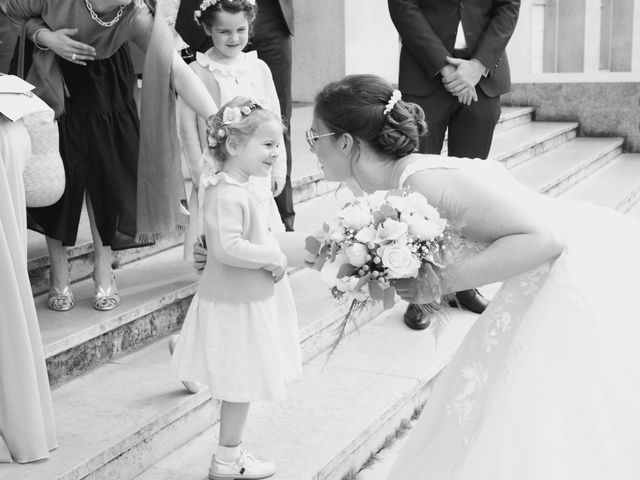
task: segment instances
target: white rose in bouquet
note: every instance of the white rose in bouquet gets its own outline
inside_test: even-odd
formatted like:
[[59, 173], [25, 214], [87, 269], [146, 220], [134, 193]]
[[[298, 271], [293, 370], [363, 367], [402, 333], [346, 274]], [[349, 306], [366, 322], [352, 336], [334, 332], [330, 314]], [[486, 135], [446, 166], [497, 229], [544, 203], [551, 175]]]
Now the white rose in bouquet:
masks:
[[394, 209], [401, 213], [405, 211], [410, 207], [407, 201], [405, 196], [393, 195], [389, 195], [386, 200]]
[[359, 230], [369, 225], [373, 220], [373, 216], [368, 206], [356, 203], [346, 207], [337, 214], [338, 217], [342, 219], [342, 224], [347, 228]]
[[405, 198], [407, 205], [407, 210], [413, 214], [420, 214], [426, 217], [430, 220], [439, 220], [440, 218], [439, 212], [432, 206], [431, 206], [426, 198], [421, 194], [417, 192], [410, 192]]
[[390, 279], [412, 278], [417, 276], [421, 264], [418, 258], [411, 251], [407, 246], [396, 244], [382, 247], [378, 251], [381, 257], [382, 265], [387, 269], [388, 273], [387, 277]]
[[353, 266], [359, 268], [367, 263], [368, 250], [366, 246], [360, 243], [354, 243], [345, 249], [345, 254], [348, 259], [349, 263]]
[[404, 222], [391, 219], [384, 220], [384, 222], [380, 224], [377, 231], [378, 237], [381, 240], [389, 240], [393, 241], [399, 239], [408, 232], [408, 225]]
[[403, 216], [403, 220], [407, 223], [409, 233], [422, 241], [429, 241], [443, 234], [446, 225], [446, 221], [439, 218], [436, 220], [427, 220], [420, 214], [414, 214], [416, 215]]
[[365, 244], [373, 242], [377, 239], [377, 232], [373, 227], [367, 226], [358, 232], [355, 237], [356, 240]]

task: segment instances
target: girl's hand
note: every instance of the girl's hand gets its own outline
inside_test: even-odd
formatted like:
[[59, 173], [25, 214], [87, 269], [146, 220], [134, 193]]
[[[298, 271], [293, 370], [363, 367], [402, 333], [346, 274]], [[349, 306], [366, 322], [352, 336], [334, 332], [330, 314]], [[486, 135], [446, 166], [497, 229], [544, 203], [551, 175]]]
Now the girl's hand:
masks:
[[272, 175], [271, 181], [271, 185], [273, 196], [276, 197], [283, 191], [285, 184], [286, 180], [285, 177], [273, 177]]
[[273, 275], [274, 279], [274, 283], [277, 283], [283, 279], [286, 273], [286, 268], [280, 267], [276, 267], [275, 269], [271, 271]]
[[204, 269], [206, 265], [207, 259], [207, 255], [206, 240], [204, 234], [195, 242], [193, 247], [194, 267], [198, 275], [202, 275]]
[[287, 260], [286, 256], [282, 253], [282, 260], [280, 265], [274, 265], [264, 268], [268, 271], [272, 273], [275, 283], [277, 283], [283, 279], [286, 274], [287, 264]]
[[86, 61], [90, 61], [94, 60], [96, 56], [96, 49], [90, 45], [74, 40], [70, 38], [78, 33], [78, 29], [70, 29], [66, 28], [55, 31], [45, 30], [39, 31], [36, 35], [36, 40], [38, 44], [51, 49], [59, 56], [73, 63], [81, 65], [87, 65]]

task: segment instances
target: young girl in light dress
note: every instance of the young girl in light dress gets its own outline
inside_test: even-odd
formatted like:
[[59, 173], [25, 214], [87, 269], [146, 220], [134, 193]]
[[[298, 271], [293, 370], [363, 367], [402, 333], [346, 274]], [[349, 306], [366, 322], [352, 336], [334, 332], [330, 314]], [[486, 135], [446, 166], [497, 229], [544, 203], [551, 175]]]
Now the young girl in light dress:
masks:
[[[213, 47], [204, 53], [197, 52], [196, 60], [189, 65], [202, 81], [217, 105], [223, 105], [238, 96], [260, 99], [265, 107], [280, 116], [280, 105], [271, 72], [266, 63], [259, 59], [255, 51], [248, 53], [242, 52], [248, 43], [257, 11], [255, 0], [204, 0], [194, 14], [195, 18], [212, 39]], [[178, 107], [181, 139], [194, 186], [198, 186], [200, 177], [205, 166], [208, 151], [206, 138], [207, 127], [203, 119], [199, 118], [185, 103], [179, 102]], [[278, 157], [270, 175], [250, 180], [259, 188], [261, 197], [265, 200], [279, 195], [284, 187], [287, 169], [284, 142], [280, 141], [278, 148]], [[190, 250], [201, 227], [194, 223], [198, 217], [195, 213], [199, 207], [195, 188], [192, 192], [190, 201], [191, 223], [185, 243], [185, 257], [189, 257]], [[274, 227], [279, 227], [279, 222], [275, 222], [275, 216], [279, 217], [277, 209], [270, 213], [274, 218]]]
[[203, 205], [204, 226], [208, 247], [207, 263], [197, 292], [190, 307], [172, 359], [172, 365], [181, 381], [208, 384], [212, 398], [221, 400], [219, 445], [211, 461], [209, 478], [214, 480], [243, 478], [252, 479], [267, 478], [275, 473], [274, 463], [257, 459], [240, 448], [250, 403], [255, 400], [277, 401], [285, 396], [285, 383], [301, 374], [301, 356], [296, 311], [286, 272], [287, 262], [268, 223], [269, 213], [273, 199], [265, 203], [257, 186], [249, 181], [252, 176], [266, 178], [277, 159], [283, 127], [278, 116], [254, 100], [239, 97], [226, 104], [210, 121], [209, 144], [220, 169], [212, 168], [203, 174], [200, 184], [199, 195]]

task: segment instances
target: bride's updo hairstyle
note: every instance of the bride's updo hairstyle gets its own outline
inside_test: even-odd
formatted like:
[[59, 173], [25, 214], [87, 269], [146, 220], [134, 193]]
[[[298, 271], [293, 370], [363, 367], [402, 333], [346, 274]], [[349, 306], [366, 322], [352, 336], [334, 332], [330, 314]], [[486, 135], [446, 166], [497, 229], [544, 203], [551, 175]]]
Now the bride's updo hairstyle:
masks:
[[341, 80], [330, 83], [317, 95], [315, 105], [315, 114], [329, 129], [337, 134], [348, 133], [365, 141], [376, 150], [390, 154], [398, 159], [418, 150], [420, 139], [427, 131], [424, 113], [421, 107], [414, 103], [395, 99], [394, 89], [388, 82], [379, 76], [367, 74], [348, 75]]

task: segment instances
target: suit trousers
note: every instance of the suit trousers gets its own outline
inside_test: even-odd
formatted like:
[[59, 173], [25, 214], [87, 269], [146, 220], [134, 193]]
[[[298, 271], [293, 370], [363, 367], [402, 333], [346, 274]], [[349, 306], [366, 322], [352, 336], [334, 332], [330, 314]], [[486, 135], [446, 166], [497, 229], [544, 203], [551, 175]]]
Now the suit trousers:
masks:
[[284, 225], [287, 231], [293, 230], [295, 216], [291, 183], [291, 173], [292, 165], [290, 124], [292, 108], [292, 40], [279, 8], [276, 2], [262, 2], [260, 8], [252, 41], [249, 45], [249, 50], [256, 50], [259, 58], [263, 60], [270, 68], [279, 100], [281, 112], [285, 126], [284, 139], [287, 161], [287, 171], [285, 187], [281, 194], [275, 199]]
[[449, 93], [441, 84], [434, 92], [424, 96], [419, 96], [403, 93], [403, 99], [419, 104], [424, 111], [428, 129], [427, 135], [423, 137], [420, 146], [420, 153], [438, 154], [442, 152], [445, 135], [448, 127], [448, 156], [486, 159], [489, 153], [495, 127], [501, 114], [500, 97], [488, 97], [480, 87], [476, 87], [478, 101], [468, 106], [459, 103], [458, 98]]

